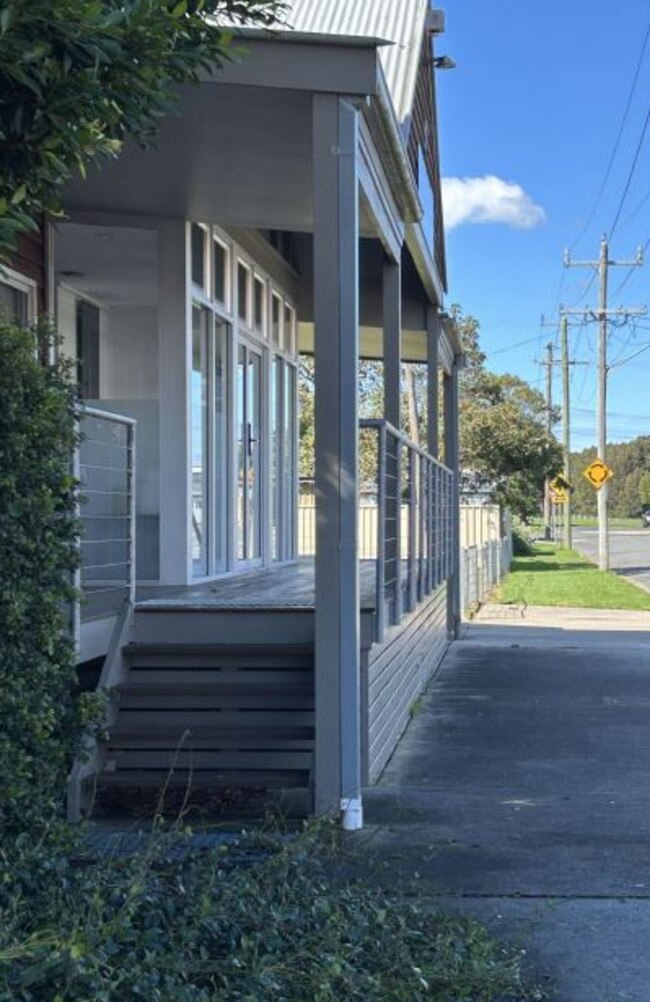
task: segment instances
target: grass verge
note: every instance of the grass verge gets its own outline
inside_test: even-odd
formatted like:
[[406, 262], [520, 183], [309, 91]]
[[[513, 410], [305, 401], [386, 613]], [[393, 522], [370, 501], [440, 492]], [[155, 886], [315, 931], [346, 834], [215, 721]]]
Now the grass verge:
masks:
[[513, 560], [511, 570], [493, 596], [493, 601], [506, 604], [524, 603], [528, 605], [573, 607], [603, 609], [650, 610], [650, 594], [612, 572], [602, 572], [593, 564], [575, 550], [562, 548], [555, 544], [537, 543], [532, 548], [532, 555], [517, 557]]
[[540, 990], [526, 986], [521, 970], [521, 952], [501, 946], [477, 921], [436, 915], [426, 902], [389, 895], [361, 883], [336, 878], [335, 838], [320, 825], [291, 839], [257, 835], [248, 864], [245, 851], [254, 841], [248, 835], [237, 846], [201, 852], [183, 851], [183, 835], [155, 836], [144, 850], [124, 856], [71, 861], [69, 854], [46, 855], [42, 848], [17, 845], [11, 854], [4, 851], [0, 887], [0, 1000], [56, 1002], [118, 1002], [141, 999], [147, 1002], [307, 1002], [361, 1001], [368, 1002], [522, 1002], [546, 997]]

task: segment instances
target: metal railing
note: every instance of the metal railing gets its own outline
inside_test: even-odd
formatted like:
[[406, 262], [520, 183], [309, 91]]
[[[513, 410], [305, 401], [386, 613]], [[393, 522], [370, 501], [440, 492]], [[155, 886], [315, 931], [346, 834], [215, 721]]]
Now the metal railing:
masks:
[[133, 602], [135, 587], [135, 444], [136, 421], [131, 418], [86, 406], [80, 416], [81, 439], [76, 459], [76, 474], [80, 483], [81, 556], [77, 583], [83, 595], [78, 614], [81, 622], [117, 615], [126, 601]]
[[475, 506], [461, 506], [461, 535], [460, 568], [461, 606], [463, 610], [468, 611], [484, 602], [508, 572], [512, 559], [512, 534], [509, 513], [494, 505]]
[[387, 624], [396, 624], [426, 596], [430, 594], [451, 575], [453, 568], [452, 532], [453, 524], [453, 473], [384, 419], [365, 419], [360, 422], [361, 436], [376, 436], [375, 448], [368, 454], [375, 456], [374, 470], [368, 471], [376, 489], [376, 589], [377, 601], [375, 623], [377, 641], [381, 642]]

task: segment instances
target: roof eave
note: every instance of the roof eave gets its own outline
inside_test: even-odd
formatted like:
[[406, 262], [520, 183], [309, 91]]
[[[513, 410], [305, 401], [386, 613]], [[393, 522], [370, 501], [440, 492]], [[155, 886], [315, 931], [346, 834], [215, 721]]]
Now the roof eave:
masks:
[[395, 110], [391, 100], [383, 69], [378, 62], [377, 71], [378, 83], [377, 92], [372, 98], [364, 111], [375, 142], [382, 157], [392, 191], [403, 218], [405, 222], [416, 222], [422, 219], [423, 213], [418, 194], [416, 182], [409, 162]]

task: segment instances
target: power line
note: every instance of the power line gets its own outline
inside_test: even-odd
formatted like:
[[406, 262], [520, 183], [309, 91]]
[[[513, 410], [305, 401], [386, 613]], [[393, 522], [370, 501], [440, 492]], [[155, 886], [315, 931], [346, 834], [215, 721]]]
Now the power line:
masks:
[[647, 131], [650, 124], [650, 108], [649, 106], [633, 159], [615, 217], [609, 232], [609, 239], [611, 240], [617, 225], [630, 188], [631, 183], [634, 176]]
[[593, 219], [610, 176], [614, 161], [618, 152], [631, 107], [650, 37], [650, 19], [646, 28], [641, 50], [634, 74], [625, 108], [613, 149], [603, 178], [587, 220], [582, 227], [578, 235], [573, 242], [570, 249], [573, 250], [587, 230]]
[[619, 368], [646, 351], [650, 350], [650, 341], [644, 345], [645, 346], [640, 347], [637, 351], [630, 355], [626, 358], [619, 361], [614, 362], [608, 367], [611, 369], [615, 368]]
[[[612, 298], [618, 295], [627, 284], [635, 270], [635, 266], [632, 266], [617, 288], [613, 293]], [[641, 254], [644, 255], [650, 245], [650, 239], [649, 237], [641, 250]], [[647, 195], [650, 196], [650, 189]]]
[[540, 335], [535, 335], [535, 336], [519, 342], [486, 353], [488, 357], [508, 351], [540, 341]]

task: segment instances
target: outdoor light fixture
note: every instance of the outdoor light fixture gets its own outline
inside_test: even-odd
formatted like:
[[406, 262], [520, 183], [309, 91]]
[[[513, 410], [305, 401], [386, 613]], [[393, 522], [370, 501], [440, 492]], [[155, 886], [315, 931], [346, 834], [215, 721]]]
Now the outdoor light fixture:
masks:
[[456, 63], [449, 55], [444, 55], [442, 56], [434, 57], [432, 61], [434, 69], [449, 70], [456, 68]]

